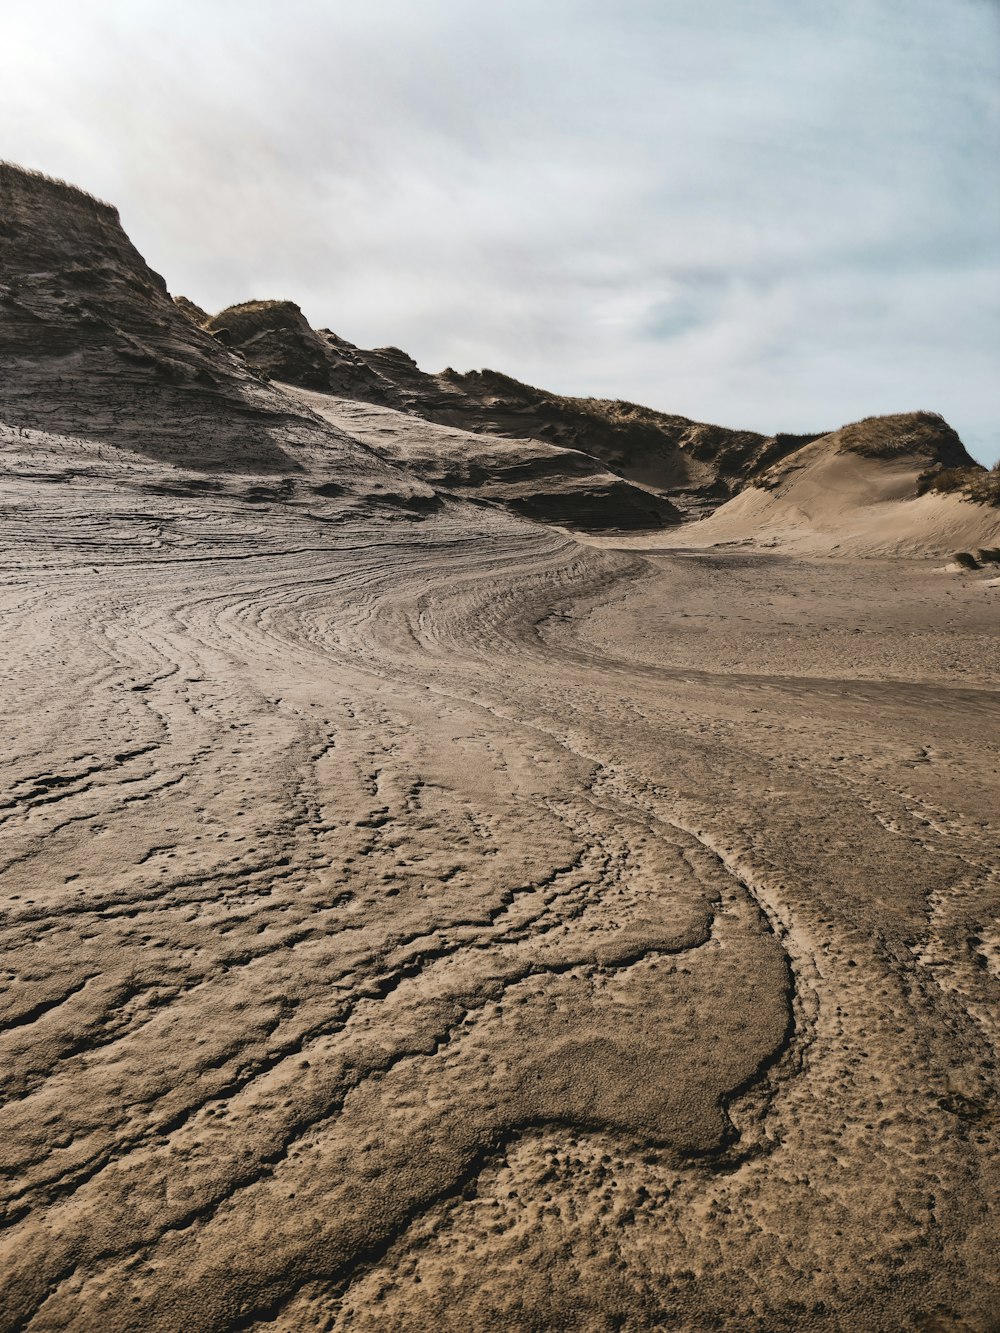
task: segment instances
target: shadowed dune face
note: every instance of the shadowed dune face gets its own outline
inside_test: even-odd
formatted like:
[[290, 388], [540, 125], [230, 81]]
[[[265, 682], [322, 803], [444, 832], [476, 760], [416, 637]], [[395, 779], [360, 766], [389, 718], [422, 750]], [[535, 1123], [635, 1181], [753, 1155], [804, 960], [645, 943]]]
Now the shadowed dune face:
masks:
[[480, 503], [496, 504], [531, 519], [597, 533], [610, 530], [660, 531], [681, 521], [677, 509], [662, 497], [628, 483], [608, 471], [592, 456], [533, 440], [509, 440], [435, 425], [392, 410], [286, 386], [289, 395], [338, 429], [362, 441], [383, 459], [418, 476], [440, 491]]
[[340, 366], [320, 335], [310, 328], [300, 308], [290, 301], [252, 301], [226, 309], [215, 317], [203, 316], [203, 324], [223, 345], [238, 348], [253, 366], [271, 378], [297, 384], [308, 389], [331, 390], [348, 387], [352, 380], [366, 384], [373, 401], [385, 401], [387, 396], [375, 375], [368, 375], [359, 380], [363, 367], [345, 360]]
[[[518, 516], [592, 516], [638, 491], [578, 450], [452, 428], [346, 394], [261, 383], [174, 303], [126, 243], [112, 211], [53, 183], [5, 172], [14, 223], [2, 238], [20, 268], [4, 288], [0, 407], [0, 769], [0, 1329], [142, 1332], [515, 1328], [989, 1330], [1000, 1294], [984, 1256], [995, 1244], [1000, 885], [995, 794], [1000, 646], [989, 570], [939, 577], [924, 560], [806, 560], [759, 550], [669, 551], [669, 531], [635, 554]], [[818, 439], [763, 500], [802, 503], [835, 483], [863, 500], [873, 477], [902, 494], [914, 457], [870, 458]], [[94, 253], [93, 326], [64, 304], [63, 270]], [[176, 383], [116, 351], [121, 330], [183, 368]], [[65, 341], [45, 363], [50, 324]], [[285, 331], [309, 341], [290, 306]], [[202, 362], [218, 382], [192, 387]]]
[[170, 299], [162, 278], [147, 266], [122, 231], [116, 210], [80, 192], [6, 165], [0, 165], [0, 303], [0, 416], [7, 423], [29, 429], [71, 432], [97, 441], [109, 439], [146, 455], [206, 470], [293, 472], [298, 465], [273, 428], [287, 425], [287, 413], [242, 366], [193, 325]]
[[[297, 415], [293, 407], [193, 321], [170, 299], [163, 279], [151, 270], [126, 237], [114, 209], [73, 188], [0, 163], [0, 420], [16, 428], [82, 437], [98, 446], [105, 442], [154, 460], [205, 473], [296, 474], [319, 448], [338, 450], [334, 434]], [[350, 474], [352, 448], [340, 441], [341, 465]]]
[[[431, 488], [380, 461], [369, 450], [297, 408], [193, 322], [169, 296], [162, 278], [151, 270], [126, 237], [114, 209], [69, 186], [0, 163], [0, 420], [20, 434], [30, 474], [47, 455], [53, 480], [101, 474], [102, 449], [117, 467], [122, 448], [150, 466], [149, 485], [186, 489], [226, 489], [245, 496], [280, 495], [286, 500], [337, 473], [343, 491], [362, 501], [409, 504], [435, 501]], [[142, 469], [126, 469], [137, 485]], [[155, 472], [162, 463], [177, 472]]]
[[[428, 398], [428, 387], [436, 383], [398, 349], [383, 349], [379, 354], [363, 353], [331, 334], [312, 331], [298, 306], [290, 302], [257, 301], [231, 307], [203, 325], [226, 345], [236, 347], [262, 374], [285, 383], [293, 399], [333, 424], [357, 427], [357, 434], [390, 463], [402, 463], [431, 484], [477, 500], [500, 504], [528, 517], [594, 531], [613, 529], [657, 529], [680, 521], [679, 511], [665, 496], [629, 484], [588, 454], [520, 437], [515, 445], [500, 450], [491, 438], [472, 438], [468, 432], [422, 430], [411, 424], [412, 433], [432, 442], [430, 449], [413, 448], [403, 439], [391, 413], [379, 422], [375, 412], [360, 412], [342, 397], [378, 406], [413, 407]], [[430, 397], [440, 397], [439, 390], [432, 387]], [[385, 374], [387, 361], [394, 369]]]
[[[602, 467], [697, 516], [738, 492], [750, 477], [816, 436], [763, 435], [694, 422], [627, 402], [565, 397], [543, 391], [492, 370], [459, 373], [449, 368], [438, 375], [422, 372], [412, 358], [396, 347], [362, 350], [327, 330], [312, 330], [298, 306], [285, 301], [253, 301], [226, 309], [203, 324], [231, 346], [238, 347], [253, 366], [281, 382], [402, 411], [460, 431], [523, 441], [534, 440], [597, 459]], [[673, 521], [669, 503], [660, 511], [660, 524]], [[632, 521], [608, 526], [646, 526]]]

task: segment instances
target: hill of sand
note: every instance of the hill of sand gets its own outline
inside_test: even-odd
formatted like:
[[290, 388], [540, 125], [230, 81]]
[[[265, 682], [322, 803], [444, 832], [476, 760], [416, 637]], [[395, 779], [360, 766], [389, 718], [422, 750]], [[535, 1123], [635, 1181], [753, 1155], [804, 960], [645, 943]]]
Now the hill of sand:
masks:
[[806, 445], [765, 472], [745, 490], [702, 521], [685, 526], [677, 536], [667, 534], [659, 544], [702, 546], [738, 543], [775, 547], [804, 554], [943, 556], [1000, 547], [1000, 508], [994, 503], [975, 503], [959, 491], [944, 492], [929, 485], [939, 471], [959, 468], [975, 475], [976, 467], [952, 429], [933, 413], [917, 413], [872, 419], [849, 426]]
[[667, 499], [622, 481], [589, 455], [530, 439], [512, 439], [476, 434], [440, 426], [395, 410], [283, 385], [290, 398], [305, 405], [332, 424], [363, 441], [380, 456], [430, 483], [441, 494], [499, 505], [530, 518], [595, 533], [605, 530], [659, 530], [680, 521], [680, 514]]
[[[124, 238], [113, 211], [67, 188], [5, 168], [0, 326], [0, 770], [0, 1330], [108, 1329], [118, 1333], [610, 1329], [987, 1333], [997, 1324], [998, 1044], [1000, 1039], [999, 588], [981, 572], [939, 575], [929, 559], [829, 556], [740, 547], [630, 552], [510, 512], [568, 484], [570, 460], [333, 392], [264, 382], [218, 339], [195, 329]], [[868, 479], [903, 465], [933, 422], [902, 428], [865, 427], [879, 458], [818, 441], [798, 473], [847, 461]], [[580, 505], [599, 480], [581, 468]]]
[[705, 512], [738, 491], [747, 479], [814, 436], [770, 435], [709, 425], [624, 402], [563, 396], [540, 390], [494, 371], [426, 373], [398, 347], [362, 350], [327, 329], [312, 330], [298, 305], [283, 301], [251, 301], [207, 318], [196, 308], [189, 313], [228, 346], [238, 348], [254, 367], [276, 380], [396, 409], [466, 432], [537, 441], [590, 455], [611, 472], [671, 501], [693, 515]]
[[[557, 446], [573, 451], [565, 461], [571, 492], [579, 490], [582, 453], [604, 477], [586, 522], [578, 526], [627, 528], [656, 526], [656, 501], [667, 506], [662, 522], [703, 517], [749, 487], [772, 491], [792, 472], [809, 471], [817, 455], [805, 447], [823, 438], [845, 452], [851, 437], [855, 456], [914, 464], [913, 483], [887, 480], [886, 469], [856, 466], [851, 486], [841, 474], [830, 476], [836, 494], [842, 489], [849, 509], [882, 503], [885, 489], [911, 499], [935, 471], [934, 488], [995, 506], [1000, 502], [1000, 479], [982, 483], [983, 469], [971, 458], [952, 429], [932, 413], [913, 413], [861, 422], [833, 433], [764, 435], [695, 422], [622, 401], [565, 397], [540, 390], [494, 371], [426, 373], [398, 347], [364, 351], [326, 329], [312, 330], [298, 305], [285, 301], [253, 301], [228, 308], [212, 318], [184, 298], [177, 300], [190, 319], [242, 354], [261, 374], [289, 385], [397, 410], [466, 432]], [[927, 503], [889, 523], [898, 537], [911, 519], [919, 532], [928, 519], [939, 544], [977, 523], [958, 505], [956, 522], [935, 521], [955, 506]], [[459, 451], [478, 461], [478, 476], [499, 465], [499, 493], [506, 493], [512, 451], [470, 441]], [[762, 523], [788, 529], [784, 516], [796, 505], [765, 508], [751, 501], [732, 511], [734, 532]], [[523, 455], [525, 470], [537, 469], [547, 491], [558, 487], [558, 454], [530, 448]], [[646, 500], [615, 488], [608, 472], [646, 491]], [[883, 545], [859, 531], [854, 547], [892, 550], [892, 536]], [[558, 522], [558, 506], [549, 510], [534, 497], [535, 514]], [[839, 523], [834, 502], [828, 519], [818, 516], [819, 531]], [[825, 480], [816, 474], [812, 482], [821, 491]], [[463, 487], [470, 494], [477, 484], [466, 479]], [[603, 512], [609, 521], [594, 521]]]
[[418, 508], [439, 503], [431, 487], [394, 469], [355, 440], [338, 433], [270, 387], [237, 356], [195, 327], [169, 296], [163, 279], [151, 270], [126, 237], [114, 208], [58, 182], [0, 163], [0, 418], [23, 439], [27, 473], [47, 469], [51, 481], [73, 481], [90, 471], [105, 449], [125, 451], [137, 484], [143, 484], [142, 460], [157, 485], [164, 481], [156, 464], [171, 464], [169, 486], [297, 498], [319, 507], [335, 493], [362, 505], [368, 502]]
[[[678, 509], [665, 497], [627, 482], [594, 457], [527, 437], [508, 444], [496, 440], [472, 441], [466, 433], [424, 430], [421, 437], [433, 443], [424, 449], [405, 443], [406, 436], [420, 434], [409, 420], [406, 433], [392, 429], [390, 413], [382, 415], [380, 428], [363, 431], [390, 461], [404, 460], [416, 474], [437, 485], [547, 521], [566, 523], [582, 529], [655, 529], [680, 521]], [[395, 348], [364, 354], [330, 334], [314, 333], [297, 306], [289, 302], [249, 302], [202, 323], [225, 347], [234, 347], [260, 372], [294, 390], [290, 396], [317, 411], [324, 419], [339, 422], [345, 415], [353, 419], [350, 407], [330, 400], [331, 394], [412, 411], [418, 400], [441, 397], [439, 391], [426, 389], [435, 382]], [[178, 304], [196, 323], [204, 314], [182, 297]], [[356, 421], [377, 421], [378, 413], [357, 413]], [[392, 379], [384, 371], [389, 363], [398, 366]], [[296, 387], [314, 391], [312, 395], [293, 392]]]

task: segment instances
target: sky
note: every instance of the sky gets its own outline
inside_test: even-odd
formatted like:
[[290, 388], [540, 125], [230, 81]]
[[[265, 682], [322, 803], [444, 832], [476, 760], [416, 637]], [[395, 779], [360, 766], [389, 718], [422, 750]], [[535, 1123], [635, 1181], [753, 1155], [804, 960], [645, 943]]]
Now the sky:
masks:
[[426, 370], [494, 368], [557, 392], [627, 399], [701, 420], [764, 431], [819, 431], [875, 413], [927, 409], [943, 413], [981, 462], [1000, 457], [1000, 0], [294, 0], [5, 0], [0, 17], [0, 157], [65, 178], [116, 204], [132, 241], [171, 287], [211, 311], [245, 299], [294, 299], [311, 321], [363, 346], [400, 345]]

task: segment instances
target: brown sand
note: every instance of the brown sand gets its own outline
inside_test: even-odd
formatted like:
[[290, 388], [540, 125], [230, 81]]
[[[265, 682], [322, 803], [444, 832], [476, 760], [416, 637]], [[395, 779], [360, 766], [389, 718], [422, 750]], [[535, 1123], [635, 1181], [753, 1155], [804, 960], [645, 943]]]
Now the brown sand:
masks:
[[918, 494], [919, 480], [925, 461], [918, 454], [887, 459], [867, 458], [839, 448], [835, 434], [805, 446], [776, 469], [777, 476], [771, 487], [750, 486], [702, 521], [656, 537], [649, 545], [700, 546], [734, 543], [775, 548], [807, 555], [828, 554], [843, 556], [944, 556], [952, 551], [1000, 545], [1000, 506], [971, 503], [958, 494], [934, 491]]
[[105, 444], [88, 477], [55, 481], [67, 440], [6, 434], [4, 442], [4, 1030], [2, 1327], [44, 1329], [384, 1328], [846, 1328], [992, 1328], [998, 1300], [989, 1264], [996, 1165], [995, 1049], [999, 977], [997, 595], [982, 575], [936, 575], [928, 562], [812, 561], [739, 551], [642, 557], [593, 548], [494, 511], [453, 505], [420, 521], [269, 503], [155, 493], [150, 464]]

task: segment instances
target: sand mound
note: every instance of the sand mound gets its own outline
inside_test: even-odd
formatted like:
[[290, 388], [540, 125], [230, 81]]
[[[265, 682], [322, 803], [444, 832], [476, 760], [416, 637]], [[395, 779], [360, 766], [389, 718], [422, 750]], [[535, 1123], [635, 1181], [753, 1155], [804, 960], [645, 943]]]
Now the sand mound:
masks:
[[[261, 373], [286, 384], [399, 411], [461, 432], [461, 436], [440, 436], [438, 453], [417, 442], [432, 438], [416, 431], [411, 445], [402, 446], [403, 433], [379, 420], [370, 440], [390, 458], [404, 457], [428, 480], [477, 498], [496, 499], [523, 513], [593, 532], [612, 529], [641, 531], [683, 519], [702, 520], [741, 493], [749, 498], [691, 540], [744, 540], [762, 523], [762, 538], [824, 549], [830, 544], [821, 534], [840, 529], [843, 514], [849, 524], [845, 550], [939, 550], [953, 542], [979, 539], [983, 520], [960, 506], [938, 503], [943, 494], [988, 502], [1000, 489], [967, 453], [957, 434], [937, 414], [921, 412], [866, 419], [826, 434], [762, 434], [698, 423], [619, 400], [572, 398], [548, 393], [492, 370], [428, 374], [399, 347], [362, 350], [327, 330], [312, 330], [298, 305], [280, 301], [255, 301], [226, 309], [206, 325]], [[892, 499], [917, 499], [925, 492], [940, 493], [926, 503], [893, 516], [882, 507], [876, 512], [885, 532], [869, 530], [873, 515], [850, 517]], [[821, 475], [812, 469], [826, 455], [897, 465], [896, 471], [839, 464]], [[323, 415], [338, 420], [346, 409], [339, 406]], [[497, 444], [496, 439], [518, 441], [516, 451]], [[494, 436], [494, 443], [480, 444], [471, 437]], [[360, 414], [367, 430], [377, 417]], [[622, 487], [625, 481], [642, 490], [642, 496]]]
[[[251, 409], [274, 412], [277, 405], [253, 398], [260, 385], [242, 362], [223, 352], [207, 334], [197, 331], [170, 299], [164, 280], [149, 268], [122, 230], [117, 211], [82, 192], [11, 166], [0, 166], [0, 195], [4, 224], [0, 237], [2, 320], [0, 324], [0, 418], [20, 427], [107, 437], [160, 457], [192, 458], [221, 467], [252, 465], [267, 472], [295, 468], [284, 447], [245, 420]], [[191, 439], [193, 420], [211, 424], [223, 437], [210, 444], [202, 430], [193, 449]]]
[[[680, 518], [670, 502], [613, 476], [598, 460], [547, 443], [489, 444], [450, 432], [426, 447], [427, 427], [406, 417], [417, 439], [406, 445], [399, 430], [379, 429], [377, 453], [335, 428], [335, 413], [317, 414], [305, 399], [292, 400], [271, 378], [401, 405], [410, 403], [400, 386], [416, 365], [390, 348], [379, 353], [380, 364], [396, 366], [392, 383], [333, 336], [311, 331], [300, 309], [291, 302], [248, 302], [212, 319], [186, 298], [172, 299], [162, 278], [151, 270], [124, 234], [116, 211], [74, 188], [7, 166], [0, 173], [6, 223], [0, 241], [3, 262], [0, 417], [17, 431], [35, 432], [36, 463], [53, 473], [53, 439], [87, 440], [197, 472], [288, 477], [279, 494], [286, 504], [299, 496], [335, 509], [345, 495], [366, 495], [420, 510], [435, 502], [433, 487], [394, 466], [401, 462], [460, 495], [504, 505], [525, 516], [587, 528], [659, 528]], [[274, 489], [264, 485], [248, 493], [266, 498]], [[93, 466], [90, 454], [75, 464]]]
[[198, 308], [189, 302], [172, 300], [163, 279], [150, 268], [126, 236], [115, 209], [66, 184], [7, 164], [0, 166], [0, 418], [14, 433], [4, 447], [25, 452], [18, 466], [66, 477], [98, 465], [103, 447], [115, 468], [130, 466], [118, 453], [185, 470], [233, 477], [241, 491], [248, 476], [288, 477], [281, 494], [288, 500], [301, 488], [311, 496], [316, 481], [335, 482], [344, 494], [400, 499], [404, 504], [433, 502], [434, 492], [293, 403], [197, 323]]
[[188, 298], [182, 295], [178, 295], [173, 298], [175, 304], [180, 311], [199, 328], [204, 328], [209, 321], [210, 317], [208, 313]]
[[962, 466], [975, 473], [977, 468], [954, 431], [937, 415], [922, 412], [871, 419], [842, 428], [805, 446], [763, 473], [755, 483], [703, 521], [685, 526], [682, 538], [667, 538], [675, 544], [698, 546], [732, 542], [754, 543], [814, 554], [938, 556], [955, 550], [993, 546], [1000, 537], [1000, 508], [971, 502], [959, 493], [941, 493], [926, 484], [940, 468]]
[[292, 301], [253, 301], [230, 307], [207, 320], [205, 327], [226, 346], [237, 348], [257, 370], [271, 378], [311, 389], [325, 390], [365, 397], [369, 401], [390, 402], [391, 392], [359, 357], [353, 356], [347, 345], [342, 351], [310, 327], [300, 308]]

